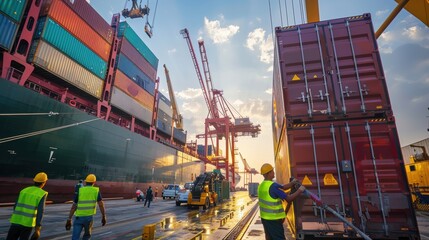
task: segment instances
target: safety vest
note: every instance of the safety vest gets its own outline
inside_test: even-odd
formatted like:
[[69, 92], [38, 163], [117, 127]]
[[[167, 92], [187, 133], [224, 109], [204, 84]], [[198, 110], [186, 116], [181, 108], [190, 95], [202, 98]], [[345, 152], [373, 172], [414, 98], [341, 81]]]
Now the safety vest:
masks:
[[284, 219], [286, 216], [285, 211], [284, 211], [281, 199], [275, 199], [270, 196], [269, 192], [270, 186], [274, 183], [271, 181], [265, 180], [259, 185], [258, 190], [260, 214], [260, 215], [262, 219], [271, 220]]
[[80, 187], [78, 194], [77, 211], [76, 209], [75, 215], [79, 217], [95, 215], [96, 211], [96, 204], [98, 197], [99, 189], [98, 187], [90, 186]]
[[36, 224], [36, 219], [38, 210], [38, 206], [41, 200], [46, 195], [49, 193], [40, 188], [36, 186], [31, 186], [21, 190], [16, 205], [10, 220], [11, 223], [18, 224], [27, 227], [34, 227]]

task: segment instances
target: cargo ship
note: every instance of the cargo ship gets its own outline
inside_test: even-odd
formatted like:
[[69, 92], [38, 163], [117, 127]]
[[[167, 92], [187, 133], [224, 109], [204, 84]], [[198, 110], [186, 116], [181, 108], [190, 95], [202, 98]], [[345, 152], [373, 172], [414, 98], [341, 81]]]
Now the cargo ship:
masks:
[[299, 179], [305, 187], [338, 213], [334, 214], [321, 207], [305, 196], [300, 197], [288, 208], [287, 221], [297, 239], [310, 239], [330, 237], [338, 239], [364, 238], [345, 222], [352, 224], [372, 239], [420, 239], [415, 213], [413, 208], [397, 131], [370, 14], [362, 15], [285, 27], [276, 27], [275, 32], [275, 49], [273, 83], [273, 104], [272, 119], [276, 176], [279, 182], [288, 182], [291, 177]]
[[[192, 181], [201, 173], [215, 169], [214, 165], [205, 162], [205, 154], [197, 151], [197, 146], [186, 143], [186, 131], [173, 127], [171, 102], [158, 91], [159, 79], [157, 75], [158, 59], [126, 21], [120, 22], [120, 14], [113, 15], [111, 23], [107, 23], [85, 0], [58, 0], [28, 1], [7, 0], [0, 3], [0, 50], [1, 73], [0, 82], [0, 202], [14, 202], [21, 188], [30, 184], [35, 173], [45, 171], [50, 179], [45, 189], [49, 192], [48, 200], [58, 202], [72, 199], [74, 184], [91, 172], [97, 175], [97, 185], [101, 187], [104, 197], [132, 197], [136, 187], [145, 188]], [[239, 181], [239, 174], [234, 181]]]

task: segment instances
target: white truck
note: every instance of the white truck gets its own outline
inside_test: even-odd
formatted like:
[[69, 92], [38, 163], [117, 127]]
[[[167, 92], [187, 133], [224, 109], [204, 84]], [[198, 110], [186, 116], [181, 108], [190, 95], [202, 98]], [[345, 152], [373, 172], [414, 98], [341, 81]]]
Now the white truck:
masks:
[[176, 206], [180, 206], [182, 202], [183, 203], [187, 203], [188, 199], [188, 196], [191, 188], [193, 187], [194, 183], [192, 182], [188, 182], [184, 184], [184, 189], [178, 192], [175, 197], [176, 202]]
[[184, 189], [183, 185], [175, 184], [168, 184], [167, 187], [162, 190], [162, 197], [163, 199], [170, 198], [175, 198], [176, 194], [181, 190]]

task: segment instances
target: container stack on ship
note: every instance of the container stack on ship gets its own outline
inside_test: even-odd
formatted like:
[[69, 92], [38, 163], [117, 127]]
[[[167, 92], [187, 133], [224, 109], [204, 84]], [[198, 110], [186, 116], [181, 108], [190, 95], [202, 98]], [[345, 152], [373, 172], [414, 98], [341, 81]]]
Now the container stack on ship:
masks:
[[156, 90], [159, 81], [157, 77], [158, 59], [126, 22], [120, 22], [120, 16], [116, 13], [109, 24], [84, 0], [47, 0], [41, 1], [7, 0], [0, 3], [0, 49], [1, 72], [0, 85], [0, 157], [2, 165], [0, 172], [0, 202], [14, 202], [21, 188], [30, 184], [35, 173], [43, 171], [49, 175], [49, 183], [46, 187], [51, 201], [62, 201], [73, 199], [73, 185], [89, 173], [97, 174], [97, 183], [103, 190], [104, 197], [132, 197], [135, 187], [160, 186], [164, 183], [182, 183], [191, 181], [207, 168], [197, 155], [186, 148], [186, 133], [172, 127], [170, 102]]
[[[288, 182], [291, 176], [297, 178], [312, 192], [331, 208], [335, 209], [351, 223], [373, 239], [419, 239], [416, 219], [411, 202], [394, 116], [392, 110], [370, 14], [287, 27], [277, 27], [275, 31], [275, 54], [273, 84], [273, 123], [276, 177], [279, 182]], [[287, 214], [287, 220], [297, 239], [317, 237], [331, 237], [349, 239], [358, 234], [332, 214], [318, 207], [309, 199], [299, 197]]]

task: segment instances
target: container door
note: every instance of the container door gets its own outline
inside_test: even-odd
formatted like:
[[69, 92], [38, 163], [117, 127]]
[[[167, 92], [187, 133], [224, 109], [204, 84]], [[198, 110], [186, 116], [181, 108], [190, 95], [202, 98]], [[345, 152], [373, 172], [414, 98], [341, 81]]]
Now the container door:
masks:
[[[410, 236], [416, 233], [416, 222], [412, 208], [402, 160], [399, 153], [399, 145], [394, 124], [390, 124], [363, 120], [356, 120], [352, 121], [345, 121], [317, 123], [288, 130], [289, 150], [289, 157], [291, 169], [291, 175], [298, 178], [310, 191], [320, 197], [325, 204], [334, 209], [360, 229], [375, 238], [398, 237]], [[305, 235], [313, 235], [326, 230], [331, 233], [348, 232], [353, 233], [341, 220], [329, 212], [315, 206], [313, 202], [309, 199], [303, 197], [294, 202], [295, 223], [299, 233]]]
[[284, 90], [284, 103], [286, 111], [286, 116], [293, 118], [311, 118], [317, 115], [330, 115], [332, 111], [331, 95], [329, 88], [325, 65], [327, 60], [324, 40], [321, 35], [321, 29], [316, 25], [306, 25], [304, 26], [299, 26], [293, 29], [281, 30], [277, 32], [279, 52], [279, 57], [282, 81]]
[[371, 21], [368, 15], [364, 15], [357, 18], [350, 18], [328, 21], [324, 27], [324, 36], [327, 41], [326, 48], [328, 49], [330, 57], [330, 68], [332, 77], [338, 104], [338, 114], [348, 115], [353, 114], [361, 115], [379, 111], [391, 109], [384, 75]]

